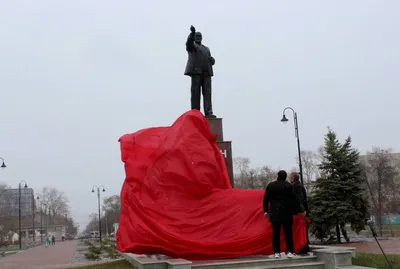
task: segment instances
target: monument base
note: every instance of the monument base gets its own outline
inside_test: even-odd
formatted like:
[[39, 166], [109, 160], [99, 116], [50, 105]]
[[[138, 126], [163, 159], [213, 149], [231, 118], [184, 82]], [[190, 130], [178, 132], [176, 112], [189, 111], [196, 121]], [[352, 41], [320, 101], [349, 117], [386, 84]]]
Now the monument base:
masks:
[[232, 154], [232, 142], [230, 141], [224, 141], [223, 130], [222, 118], [207, 118], [208, 123], [212, 133], [217, 136], [216, 140], [219, 148], [224, 157], [228, 173], [232, 187], [234, 187], [233, 161]]
[[252, 269], [261, 268], [300, 269], [333, 269], [340, 268], [357, 269], [359, 268], [368, 269], [368, 267], [352, 266], [352, 257], [355, 257], [355, 248], [345, 247], [323, 246], [311, 246], [312, 252], [309, 256], [301, 256], [290, 259], [283, 255], [282, 259], [274, 259], [273, 256], [250, 256], [233, 259], [218, 260], [192, 261], [181, 259], [175, 259], [160, 255], [153, 255], [151, 256], [122, 253], [126, 260], [138, 269], [189, 269], [193, 268], [200, 269], [231, 269], [248, 268]]
[[230, 141], [223, 141], [221, 142], [217, 142], [217, 144], [221, 152], [224, 157], [226, 166], [230, 180], [232, 187], [234, 186], [233, 164], [232, 151], [232, 142]]

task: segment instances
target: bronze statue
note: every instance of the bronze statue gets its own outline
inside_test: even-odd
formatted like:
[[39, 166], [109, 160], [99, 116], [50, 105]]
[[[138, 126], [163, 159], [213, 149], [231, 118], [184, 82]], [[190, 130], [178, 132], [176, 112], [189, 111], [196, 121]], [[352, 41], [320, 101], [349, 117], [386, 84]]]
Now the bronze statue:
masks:
[[201, 92], [203, 96], [203, 107], [205, 116], [209, 118], [213, 118], [217, 117], [213, 114], [212, 105], [212, 87], [211, 78], [213, 75], [213, 66], [215, 63], [215, 59], [211, 56], [210, 49], [202, 44], [202, 34], [196, 30], [193, 24], [190, 28], [191, 32], [187, 38], [186, 47], [188, 54], [188, 59], [184, 75], [191, 76], [191, 109], [195, 109], [200, 110]]

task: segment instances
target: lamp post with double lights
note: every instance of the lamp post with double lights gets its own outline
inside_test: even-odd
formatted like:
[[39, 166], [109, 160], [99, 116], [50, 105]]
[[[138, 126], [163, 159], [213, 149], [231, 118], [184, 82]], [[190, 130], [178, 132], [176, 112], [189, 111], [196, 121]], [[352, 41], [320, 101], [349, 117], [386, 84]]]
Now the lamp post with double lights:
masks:
[[5, 162], [3, 158], [1, 156], [0, 159], [2, 162], [1, 166], [0, 167], [1, 168], [6, 168], [7, 166], [6, 167]]
[[286, 110], [291, 110], [293, 113], [294, 120], [295, 136], [297, 140], [298, 157], [299, 163], [299, 169], [300, 179], [303, 186], [304, 186], [303, 177], [302, 161], [301, 156], [301, 151], [299, 135], [298, 121], [297, 114], [294, 109], [290, 107], [286, 107], [283, 111], [283, 116], [281, 120], [281, 122], [286, 123], [289, 121], [286, 116], [285, 114]]
[[94, 185], [92, 188], [92, 193], [96, 192], [95, 191], [95, 189], [97, 189], [98, 207], [98, 215], [99, 221], [98, 219], [99, 229], [99, 234], [100, 242], [102, 241], [102, 237], [101, 224], [101, 217], [100, 200], [100, 191], [102, 188], [102, 192], [105, 192], [105, 189], [103, 185], [98, 186]]
[[19, 183], [19, 195], [18, 199], [19, 209], [19, 249], [22, 249], [22, 240], [21, 223], [21, 197], [22, 187], [22, 183], [24, 183], [24, 188], [26, 189], [28, 187], [26, 182], [27, 181], [23, 180]]

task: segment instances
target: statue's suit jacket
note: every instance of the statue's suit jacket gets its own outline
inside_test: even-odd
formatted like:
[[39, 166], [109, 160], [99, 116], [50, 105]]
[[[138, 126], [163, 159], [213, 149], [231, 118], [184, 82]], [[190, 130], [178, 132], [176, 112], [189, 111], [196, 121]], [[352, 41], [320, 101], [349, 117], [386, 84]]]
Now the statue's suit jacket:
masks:
[[207, 46], [199, 45], [194, 42], [194, 37], [195, 33], [191, 33], [188, 37], [186, 44], [186, 49], [188, 53], [188, 59], [184, 75], [192, 76], [193, 75], [199, 75], [205, 73], [213, 77], [213, 66], [215, 63], [215, 59], [211, 55], [210, 50]]

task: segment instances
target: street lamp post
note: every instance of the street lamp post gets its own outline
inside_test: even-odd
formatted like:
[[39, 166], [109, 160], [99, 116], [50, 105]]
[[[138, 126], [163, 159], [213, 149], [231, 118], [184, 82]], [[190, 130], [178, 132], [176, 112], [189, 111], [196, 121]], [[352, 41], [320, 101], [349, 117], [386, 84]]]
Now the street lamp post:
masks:
[[303, 186], [304, 186], [303, 177], [302, 160], [301, 155], [301, 151], [299, 135], [298, 124], [297, 112], [295, 112], [293, 108], [289, 107], [286, 107], [283, 111], [283, 116], [281, 120], [281, 122], [286, 123], [288, 122], [288, 120], [285, 114], [286, 110], [290, 110], [293, 112], [294, 120], [295, 136], [297, 140], [298, 157], [299, 163], [299, 169], [300, 179]]
[[33, 238], [33, 242], [36, 242], [35, 224], [35, 203], [34, 203], [35, 201], [33, 197], [32, 210], [32, 228], [33, 232], [32, 234]]
[[[42, 205], [40, 205], [40, 239], [42, 244], [43, 240], [43, 235], [42, 237], [43, 225], [42, 220], [43, 210]], [[38, 200], [40, 199], [38, 195], [36, 199]]]
[[106, 232], [105, 237], [108, 238], [109, 231], [108, 230], [108, 221], [107, 217], [106, 212], [104, 212], [105, 220], [105, 226]]
[[[48, 212], [44, 212], [47, 214], [46, 221], [46, 236], [48, 235], [48, 231], [50, 219], [50, 207], [49, 206], [48, 210], [47, 209], [46, 207], [46, 211], [48, 211]], [[45, 205], [47, 206], [47, 204]]]
[[[293, 113], [294, 121], [295, 135], [297, 142], [298, 155], [299, 165], [299, 172], [301, 183], [304, 187], [303, 174], [302, 164], [301, 151], [299, 135], [298, 120], [297, 113], [294, 109], [290, 107], [286, 107], [283, 111], [283, 116], [281, 120], [281, 122], [285, 123], [289, 121], [288, 120], [285, 114], [286, 110], [291, 110]], [[306, 226], [306, 235], [307, 245], [305, 249], [308, 253], [309, 249], [309, 243], [308, 226]], [[306, 195], [308, 195], [305, 192], [305, 197], [303, 198], [307, 199]]]
[[98, 219], [99, 229], [99, 234], [100, 242], [102, 241], [102, 237], [101, 224], [101, 218], [100, 201], [100, 189], [102, 189], [102, 192], [105, 192], [105, 189], [103, 185], [98, 186], [94, 185], [92, 188], [92, 193], [96, 192], [95, 191], [96, 188], [97, 190], [98, 206], [98, 215], [99, 221]]
[[1, 168], [5, 168], [8, 166], [6, 166], [3, 158], [1, 156], [0, 159], [2, 162], [1, 167], [0, 165]]
[[65, 217], [66, 221], [65, 230], [65, 235], [64, 236], [65, 240], [66, 240], [68, 232], [68, 216], [66, 212]]
[[18, 200], [19, 206], [19, 249], [22, 249], [22, 240], [21, 223], [21, 188], [22, 190], [21, 184], [24, 183], [24, 188], [26, 188], [28, 187], [26, 182], [27, 181], [23, 180], [19, 183], [19, 202]]

